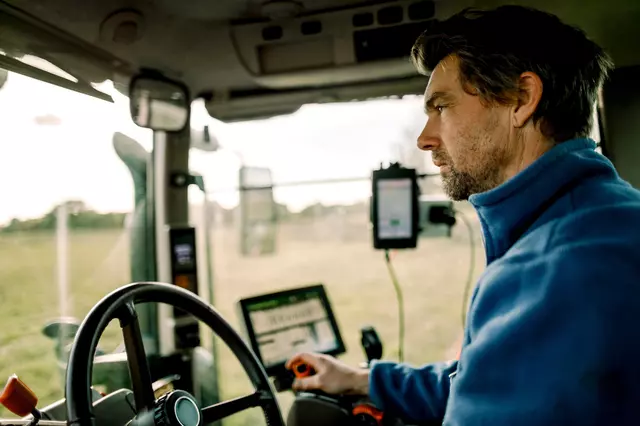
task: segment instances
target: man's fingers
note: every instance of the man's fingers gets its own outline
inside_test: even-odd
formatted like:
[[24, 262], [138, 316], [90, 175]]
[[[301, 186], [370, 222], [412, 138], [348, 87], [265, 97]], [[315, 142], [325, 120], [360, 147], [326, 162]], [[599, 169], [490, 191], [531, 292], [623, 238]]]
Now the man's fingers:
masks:
[[290, 369], [292, 368], [294, 364], [300, 362], [300, 361], [302, 354], [298, 353], [299, 354], [296, 354], [287, 361], [285, 365], [285, 368]]
[[293, 383], [292, 388], [297, 391], [314, 390], [321, 390], [321, 383], [318, 375], [313, 376], [297, 379]]
[[[298, 378], [292, 384], [293, 390], [300, 391], [320, 389], [321, 384], [318, 375], [308, 376], [310, 377]], [[318, 358], [312, 354], [308, 353], [300, 353], [293, 356], [286, 364], [286, 369], [292, 369], [295, 364], [304, 363], [310, 367], [317, 370], [317, 366]]]
[[288, 369], [292, 369], [293, 365], [297, 363], [302, 362], [302, 358], [303, 354], [301, 353], [299, 353], [290, 358], [286, 363], [285, 366]]
[[300, 353], [293, 356], [285, 365], [287, 369], [291, 369], [294, 364], [303, 363], [307, 364], [311, 367], [317, 370], [318, 357], [312, 354], [308, 353]]

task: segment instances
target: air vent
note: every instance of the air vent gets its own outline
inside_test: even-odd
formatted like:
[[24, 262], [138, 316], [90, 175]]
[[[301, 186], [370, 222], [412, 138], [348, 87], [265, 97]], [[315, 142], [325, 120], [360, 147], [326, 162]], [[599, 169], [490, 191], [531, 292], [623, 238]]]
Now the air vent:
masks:
[[410, 55], [410, 51], [417, 38], [426, 30], [433, 21], [426, 21], [422, 22], [406, 24], [397, 26], [362, 30], [354, 32], [354, 47], [357, 62], [361, 63], [389, 59], [396, 59], [406, 57]]
[[412, 4], [408, 6], [408, 13], [409, 19], [415, 21], [419, 20], [423, 20], [432, 18], [435, 14], [435, 4], [431, 1], [421, 1]]
[[352, 23], [354, 27], [363, 27], [372, 25], [374, 22], [374, 17], [372, 13], [359, 13], [352, 16]]
[[393, 6], [380, 9], [377, 13], [377, 20], [380, 25], [389, 25], [398, 24], [402, 22], [403, 18], [403, 10], [401, 6]]
[[319, 21], [306, 21], [301, 24], [301, 33], [304, 35], [313, 35], [321, 33], [322, 29], [322, 23]]
[[283, 34], [283, 32], [282, 27], [278, 26], [269, 26], [271, 27], [267, 27], [262, 30], [262, 36], [263, 40], [268, 41], [278, 40], [278, 39], [282, 38]]

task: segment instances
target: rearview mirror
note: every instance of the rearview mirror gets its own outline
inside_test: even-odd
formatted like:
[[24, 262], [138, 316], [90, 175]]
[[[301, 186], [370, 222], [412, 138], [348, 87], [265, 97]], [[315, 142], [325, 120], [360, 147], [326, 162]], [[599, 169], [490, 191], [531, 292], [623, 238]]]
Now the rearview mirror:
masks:
[[132, 119], [138, 126], [158, 131], [176, 132], [182, 130], [189, 124], [190, 112], [190, 100], [187, 87], [180, 83], [155, 74], [141, 74], [132, 79], [129, 90], [130, 104], [130, 111]]

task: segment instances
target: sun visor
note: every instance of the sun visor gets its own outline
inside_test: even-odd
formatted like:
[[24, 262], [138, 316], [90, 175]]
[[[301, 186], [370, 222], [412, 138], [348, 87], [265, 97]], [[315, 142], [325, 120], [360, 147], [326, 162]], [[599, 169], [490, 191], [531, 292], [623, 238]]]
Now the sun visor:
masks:
[[405, 78], [348, 85], [309, 89], [263, 91], [231, 92], [231, 96], [215, 95], [204, 104], [210, 116], [222, 121], [229, 122], [262, 119], [296, 112], [302, 105], [317, 103], [330, 103], [358, 101], [423, 94], [427, 81], [423, 75]]

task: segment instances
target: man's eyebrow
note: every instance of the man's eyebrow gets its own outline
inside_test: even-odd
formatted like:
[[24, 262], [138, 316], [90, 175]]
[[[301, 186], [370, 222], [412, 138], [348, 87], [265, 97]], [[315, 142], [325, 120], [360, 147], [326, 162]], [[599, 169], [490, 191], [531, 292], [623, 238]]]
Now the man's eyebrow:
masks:
[[425, 112], [432, 111], [435, 107], [434, 103], [438, 100], [447, 100], [451, 98], [451, 97], [450, 93], [441, 91], [439, 91], [431, 94], [425, 99], [424, 108], [425, 108]]

